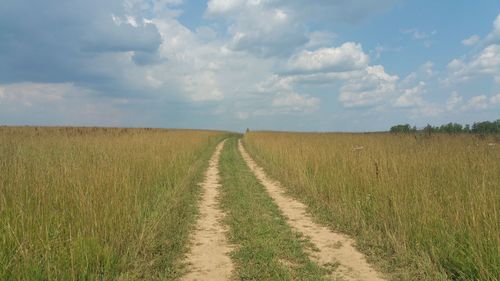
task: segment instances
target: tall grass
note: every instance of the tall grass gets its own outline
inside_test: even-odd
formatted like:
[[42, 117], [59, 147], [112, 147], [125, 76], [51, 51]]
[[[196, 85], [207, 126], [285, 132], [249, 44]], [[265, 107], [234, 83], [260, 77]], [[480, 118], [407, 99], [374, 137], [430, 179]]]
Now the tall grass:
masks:
[[180, 272], [177, 261], [185, 249], [186, 238], [196, 211], [195, 206], [199, 190], [195, 183], [201, 178], [204, 166], [215, 145], [224, 135], [218, 132], [133, 129], [62, 128], [16, 128], [0, 127], [0, 280], [150, 280], [175, 278]]
[[244, 141], [247, 148], [267, 171], [286, 186], [291, 193], [307, 203], [316, 217], [336, 229], [351, 234], [357, 239], [358, 245], [372, 260], [387, 271], [393, 271], [394, 280], [500, 280], [500, 225], [499, 214], [500, 192], [500, 139], [492, 137], [482, 138], [471, 135], [434, 135], [430, 137], [418, 135], [363, 134], [315, 134], [252, 132], [245, 135]]

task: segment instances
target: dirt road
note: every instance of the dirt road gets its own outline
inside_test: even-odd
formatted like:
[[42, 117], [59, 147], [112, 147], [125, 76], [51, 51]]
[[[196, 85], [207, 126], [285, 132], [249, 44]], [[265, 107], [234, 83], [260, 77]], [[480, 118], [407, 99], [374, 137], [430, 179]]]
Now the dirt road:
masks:
[[240, 140], [238, 144], [241, 153], [245, 161], [249, 167], [254, 173], [287, 218], [289, 225], [308, 237], [318, 250], [309, 252], [311, 258], [323, 266], [333, 269], [330, 277], [343, 280], [384, 280], [380, 273], [376, 272], [367, 262], [363, 254], [356, 250], [353, 246], [353, 240], [342, 234], [336, 233], [325, 227], [314, 222], [308, 214], [306, 206], [300, 202], [286, 195], [283, 189], [278, 182], [271, 180], [265, 173], [262, 168], [258, 166], [244, 148]]
[[231, 249], [226, 237], [226, 228], [220, 223], [224, 215], [218, 206], [219, 186], [219, 172], [218, 167], [220, 155], [224, 145], [224, 141], [219, 144], [210, 160], [208, 169], [206, 173], [204, 182], [200, 184], [203, 189], [203, 196], [199, 204], [200, 217], [198, 219], [196, 229], [191, 238], [192, 244], [191, 250], [187, 257], [187, 262], [189, 263], [188, 272], [182, 279], [188, 281], [201, 280], [206, 281], [215, 280], [229, 280], [233, 269], [233, 265], [231, 259], [228, 255]]

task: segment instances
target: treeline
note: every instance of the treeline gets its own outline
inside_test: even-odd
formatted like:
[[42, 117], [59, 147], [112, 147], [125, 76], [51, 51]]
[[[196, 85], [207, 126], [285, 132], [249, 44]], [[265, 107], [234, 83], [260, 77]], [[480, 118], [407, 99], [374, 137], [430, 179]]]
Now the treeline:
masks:
[[395, 133], [414, 133], [418, 132], [431, 133], [445, 133], [454, 134], [463, 133], [486, 134], [500, 134], [500, 119], [492, 122], [488, 121], [481, 122], [477, 122], [471, 125], [467, 124], [463, 125], [456, 123], [449, 123], [444, 125], [438, 126], [432, 126], [428, 124], [425, 128], [419, 129], [415, 126], [412, 127], [408, 124], [403, 124], [394, 126], [390, 128], [390, 132]]

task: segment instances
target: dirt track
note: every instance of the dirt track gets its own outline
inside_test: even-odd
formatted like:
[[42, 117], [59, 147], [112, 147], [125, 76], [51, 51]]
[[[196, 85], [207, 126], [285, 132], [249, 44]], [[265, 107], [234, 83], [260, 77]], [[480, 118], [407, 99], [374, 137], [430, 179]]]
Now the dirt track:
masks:
[[333, 268], [331, 277], [343, 280], [384, 280], [380, 273], [376, 272], [367, 262], [363, 254], [356, 250], [353, 246], [353, 240], [345, 235], [333, 232], [328, 228], [313, 222], [307, 211], [307, 207], [303, 204], [286, 195], [279, 183], [270, 179], [265, 173], [262, 168], [257, 165], [246, 151], [239, 140], [238, 146], [241, 153], [247, 164], [259, 180], [265, 187], [270, 195], [288, 219], [288, 224], [309, 238], [318, 250], [310, 253], [311, 258], [323, 266]]
[[220, 222], [224, 215], [218, 206], [219, 186], [220, 188], [218, 166], [220, 155], [224, 145], [224, 141], [217, 146], [216, 150], [210, 160], [208, 169], [206, 173], [204, 182], [200, 184], [204, 191], [203, 196], [199, 204], [200, 217], [198, 219], [196, 229], [191, 238], [192, 244], [191, 250], [187, 257], [188, 267], [189, 272], [181, 280], [192, 281], [196, 280], [203, 281], [229, 280], [233, 269], [233, 264], [228, 254], [231, 250], [226, 237], [226, 229]]

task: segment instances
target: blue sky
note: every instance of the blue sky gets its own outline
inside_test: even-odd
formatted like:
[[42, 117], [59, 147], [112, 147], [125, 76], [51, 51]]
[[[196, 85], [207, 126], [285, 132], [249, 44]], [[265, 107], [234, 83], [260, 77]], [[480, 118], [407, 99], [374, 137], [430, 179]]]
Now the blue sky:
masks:
[[252, 129], [308, 131], [371, 131], [384, 130], [395, 124], [406, 123], [419, 126], [452, 122], [469, 123], [500, 118], [500, 2], [496, 0], [468, 1], [464, 0], [422, 1], [398, 0], [365, 0], [351, 1], [329, 0], [121, 0], [55, 1], [2, 0], [0, 4], [0, 125], [72, 125], [223, 129], [241, 131], [248, 127]]

